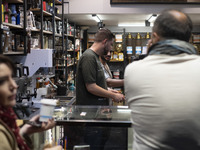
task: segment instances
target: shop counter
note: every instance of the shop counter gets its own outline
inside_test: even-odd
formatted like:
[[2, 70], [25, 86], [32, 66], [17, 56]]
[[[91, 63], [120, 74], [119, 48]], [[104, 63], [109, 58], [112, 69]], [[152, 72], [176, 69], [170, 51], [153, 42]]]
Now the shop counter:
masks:
[[127, 106], [84, 106], [72, 105], [70, 106], [58, 108], [55, 109], [55, 113], [54, 117], [57, 123], [57, 125], [73, 125], [96, 126], [100, 126], [119, 127], [131, 127], [131, 123], [130, 118], [131, 110], [127, 108], [129, 107]]
[[[80, 145], [84, 146], [85, 145], [89, 145], [91, 150], [108, 150], [112, 149], [119, 150], [126, 150], [131, 149], [132, 145], [132, 139], [133, 133], [132, 133], [130, 116], [132, 111], [126, 106], [87, 106], [69, 105], [62, 107], [55, 107], [54, 118], [56, 122], [56, 127], [52, 131], [52, 137], [56, 142], [64, 147], [68, 150], [72, 150], [75, 146]], [[42, 136], [41, 134], [34, 138], [35, 143]], [[45, 142], [46, 141], [51, 141], [50, 139], [46, 139], [45, 137], [49, 137], [49, 133], [48, 136], [44, 136]], [[40, 113], [38, 109], [33, 115]]]
[[131, 123], [130, 119], [131, 111], [127, 106], [84, 106], [73, 105], [65, 107], [56, 108], [54, 117], [57, 125], [61, 127], [63, 131], [63, 135], [58, 135], [63, 138], [63, 142], [67, 137], [67, 149], [73, 149], [74, 146], [79, 145], [90, 145], [91, 150], [105, 149], [126, 150], [132, 145], [132, 133], [128, 133], [128, 131], [133, 131], [129, 128], [131, 127]]

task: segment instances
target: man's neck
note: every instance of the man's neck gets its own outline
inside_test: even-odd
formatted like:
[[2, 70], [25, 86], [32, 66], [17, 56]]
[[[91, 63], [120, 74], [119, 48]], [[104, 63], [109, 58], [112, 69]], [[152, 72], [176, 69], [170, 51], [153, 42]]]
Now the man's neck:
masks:
[[89, 48], [92, 50], [98, 55], [101, 56], [102, 54], [102, 50], [100, 44], [101, 43], [93, 43], [93, 45]]

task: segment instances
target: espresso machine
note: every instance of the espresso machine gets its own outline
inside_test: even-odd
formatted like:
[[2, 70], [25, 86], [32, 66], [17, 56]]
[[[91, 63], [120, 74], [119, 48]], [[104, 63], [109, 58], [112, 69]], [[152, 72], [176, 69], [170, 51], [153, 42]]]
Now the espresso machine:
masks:
[[[18, 86], [17, 94], [16, 98], [16, 102], [17, 102], [16, 106], [13, 108], [15, 112], [19, 119], [20, 118], [29, 117], [31, 113], [30, 106], [29, 102], [32, 97], [36, 97], [37, 96], [36, 89], [33, 90], [33, 92], [29, 90], [28, 91], [28, 86], [30, 86], [31, 82], [30, 78], [28, 77], [29, 75], [29, 67], [27, 66], [22, 66], [24, 65], [20, 63], [16, 63], [16, 76], [14, 78], [15, 81]], [[22, 101], [25, 100], [25, 102]]]

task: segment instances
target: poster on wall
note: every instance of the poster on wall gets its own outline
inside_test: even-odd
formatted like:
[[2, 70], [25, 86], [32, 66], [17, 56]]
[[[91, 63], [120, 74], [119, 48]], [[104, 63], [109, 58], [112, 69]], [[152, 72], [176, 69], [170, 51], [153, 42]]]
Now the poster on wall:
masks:
[[200, 0], [110, 0], [110, 4], [200, 4]]

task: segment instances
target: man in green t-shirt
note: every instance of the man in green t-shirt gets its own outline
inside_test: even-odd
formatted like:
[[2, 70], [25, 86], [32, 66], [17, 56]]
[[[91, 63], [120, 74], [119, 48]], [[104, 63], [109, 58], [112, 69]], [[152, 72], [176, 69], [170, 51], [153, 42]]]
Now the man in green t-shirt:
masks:
[[79, 105], [109, 105], [109, 98], [113, 99], [114, 101], [119, 102], [124, 100], [124, 95], [122, 94], [111, 91], [108, 90], [104, 74], [99, 57], [100, 56], [106, 55], [113, 47], [114, 36], [111, 32], [110, 30], [103, 28], [98, 30], [95, 36], [94, 42], [92, 46], [84, 52], [79, 61], [77, 66], [76, 87], [76, 104]]

